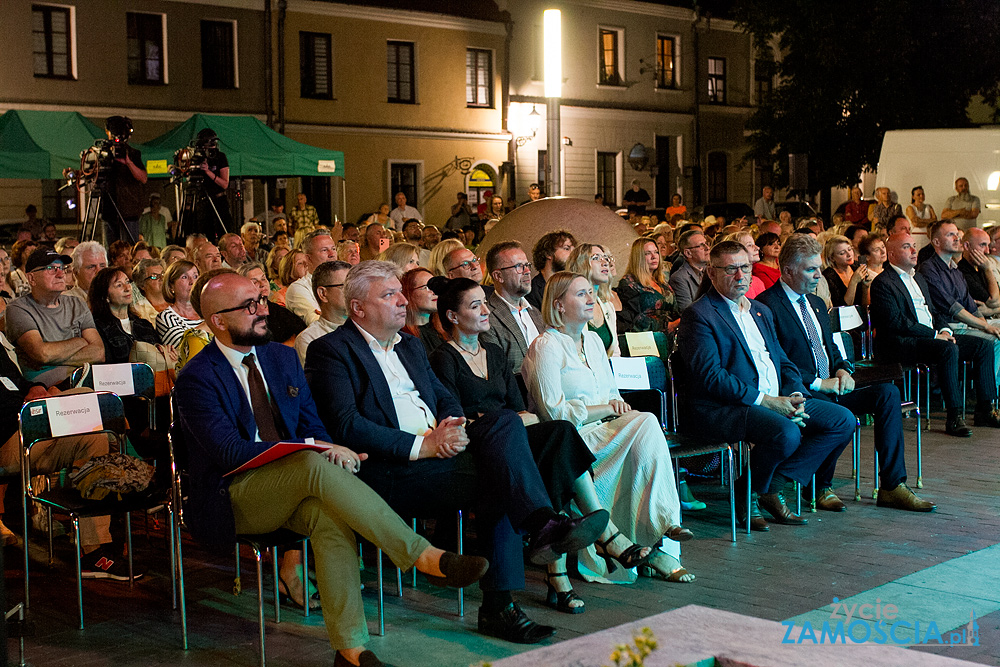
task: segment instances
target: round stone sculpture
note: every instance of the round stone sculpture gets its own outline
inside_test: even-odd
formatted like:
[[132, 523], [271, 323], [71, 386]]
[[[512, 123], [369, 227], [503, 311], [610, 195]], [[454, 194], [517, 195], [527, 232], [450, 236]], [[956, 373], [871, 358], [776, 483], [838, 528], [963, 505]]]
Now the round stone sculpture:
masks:
[[[484, 259], [483, 272], [487, 272], [485, 258], [491, 246], [504, 241], [515, 240], [521, 243], [530, 262], [532, 259], [532, 251], [537, 241], [548, 232], [564, 229], [572, 233], [578, 243], [596, 243], [606, 248], [615, 258], [617, 277], [615, 282], [624, 274], [632, 242], [637, 238], [637, 234], [628, 222], [608, 209], [591, 201], [566, 197], [551, 197], [538, 200], [519, 206], [499, 221], [485, 237], [477, 249], [477, 255]], [[533, 267], [533, 276], [541, 267]]]

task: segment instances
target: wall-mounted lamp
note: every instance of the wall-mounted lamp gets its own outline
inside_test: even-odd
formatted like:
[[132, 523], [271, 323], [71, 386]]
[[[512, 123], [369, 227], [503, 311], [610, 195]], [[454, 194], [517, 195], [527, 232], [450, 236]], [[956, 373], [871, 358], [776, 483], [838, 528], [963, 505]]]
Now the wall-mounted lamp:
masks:
[[531, 135], [520, 136], [515, 138], [516, 146], [521, 147], [536, 136], [541, 123], [541, 117], [533, 104], [531, 112], [527, 116], [527, 121], [528, 127], [531, 131]]

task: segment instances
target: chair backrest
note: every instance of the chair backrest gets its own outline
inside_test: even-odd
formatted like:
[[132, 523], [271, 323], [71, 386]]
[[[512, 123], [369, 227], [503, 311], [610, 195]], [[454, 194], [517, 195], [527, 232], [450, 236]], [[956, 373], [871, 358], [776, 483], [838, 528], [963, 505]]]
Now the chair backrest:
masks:
[[[670, 341], [666, 333], [662, 332], [639, 332], [643, 334], [651, 335], [655, 344], [658, 354], [661, 359], [667, 359], [672, 351], [670, 345]], [[622, 356], [643, 356], [645, 355], [635, 353], [629, 349], [629, 338], [634, 338], [634, 333], [631, 337], [628, 333], [623, 333], [618, 336], [619, 345]]]
[[843, 331], [833, 332], [833, 341], [840, 351], [843, 358], [853, 364], [856, 361], [854, 343], [853, 339], [849, 332]]
[[[71, 377], [71, 381], [74, 386], [83, 386], [99, 390], [112, 391], [120, 396], [136, 396], [145, 400], [153, 401], [155, 397], [155, 379], [154, 374], [150, 366], [143, 363], [122, 363], [118, 364], [99, 364], [91, 366], [87, 374], [83, 375], [84, 368], [75, 369]], [[123, 372], [128, 368], [132, 378], [132, 389], [121, 391], [114, 389], [111, 385], [105, 386], [95, 386], [95, 372], [100, 373], [104, 371], [118, 371]]]

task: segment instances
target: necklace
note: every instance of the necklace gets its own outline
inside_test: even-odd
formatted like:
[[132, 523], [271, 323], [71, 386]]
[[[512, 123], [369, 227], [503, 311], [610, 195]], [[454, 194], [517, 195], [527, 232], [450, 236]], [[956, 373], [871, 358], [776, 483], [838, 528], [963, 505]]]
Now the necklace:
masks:
[[467, 362], [474, 374], [483, 379], [487, 379], [487, 371], [485, 366], [480, 363], [478, 359], [483, 351], [481, 346], [474, 352], [467, 349], [454, 339], [449, 342], [463, 354], [468, 356]]

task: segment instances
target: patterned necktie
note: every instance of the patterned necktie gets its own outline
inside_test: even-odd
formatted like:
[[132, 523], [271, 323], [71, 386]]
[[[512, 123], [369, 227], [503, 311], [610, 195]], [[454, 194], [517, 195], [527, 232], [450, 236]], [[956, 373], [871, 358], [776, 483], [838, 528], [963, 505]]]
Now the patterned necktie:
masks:
[[817, 369], [817, 377], [822, 380], [829, 378], [829, 361], [821, 343], [820, 337], [812, 318], [809, 313], [805, 295], [801, 295], [797, 302], [800, 308], [801, 314], [816, 363]]
[[265, 442], [279, 441], [282, 439], [277, 428], [273, 411], [262, 376], [256, 367], [254, 354], [246, 354], [241, 364], [247, 368], [250, 397], [255, 420], [261, 440]]

